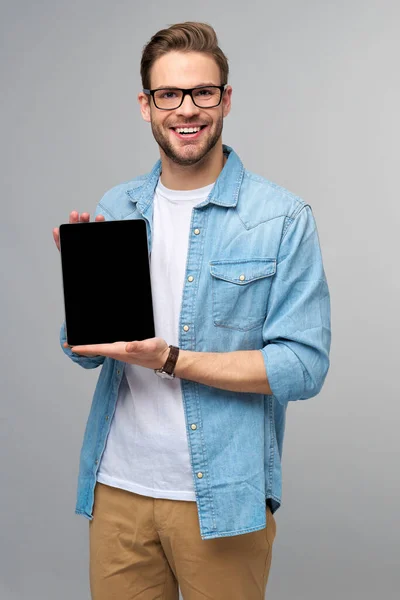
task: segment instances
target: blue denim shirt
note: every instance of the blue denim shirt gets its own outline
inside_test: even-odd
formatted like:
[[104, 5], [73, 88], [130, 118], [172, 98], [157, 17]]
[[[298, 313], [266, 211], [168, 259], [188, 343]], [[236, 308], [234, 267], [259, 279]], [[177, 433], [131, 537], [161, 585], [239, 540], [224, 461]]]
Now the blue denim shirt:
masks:
[[[245, 169], [239, 157], [231, 147], [224, 145], [223, 150], [228, 159], [209, 196], [192, 210], [185, 281], [179, 323], [179, 344], [182, 349], [199, 352], [223, 352], [258, 349], [262, 354], [272, 395], [228, 391], [182, 379], [181, 383], [187, 436], [202, 539], [239, 535], [266, 527], [266, 501], [274, 513], [281, 504], [281, 464], [287, 402], [310, 398], [319, 394], [329, 367], [330, 333], [330, 300], [315, 220], [310, 206], [292, 193]], [[104, 357], [82, 357], [71, 352], [70, 348], [61, 348], [71, 359], [84, 368], [101, 367], [84, 436], [80, 460], [76, 512], [92, 519], [96, 476], [111, 425], [125, 363]], [[160, 159], [150, 173], [117, 186], [106, 193], [97, 206], [95, 215], [102, 214], [106, 220], [145, 219], [151, 253], [153, 196], [161, 171]], [[66, 340], [64, 321], [60, 333], [61, 346]], [[189, 275], [194, 277], [193, 283], [186, 282]]]

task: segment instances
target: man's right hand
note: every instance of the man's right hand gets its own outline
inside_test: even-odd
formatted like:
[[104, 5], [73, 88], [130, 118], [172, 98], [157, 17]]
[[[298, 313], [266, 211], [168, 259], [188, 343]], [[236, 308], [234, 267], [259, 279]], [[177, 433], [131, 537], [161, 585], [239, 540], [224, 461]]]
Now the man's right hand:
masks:
[[[90, 222], [90, 214], [85, 212], [80, 214], [76, 211], [71, 211], [69, 219], [69, 223]], [[60, 250], [59, 232], [59, 228], [53, 228], [53, 237], [58, 250]], [[94, 221], [105, 221], [104, 215], [97, 215]]]

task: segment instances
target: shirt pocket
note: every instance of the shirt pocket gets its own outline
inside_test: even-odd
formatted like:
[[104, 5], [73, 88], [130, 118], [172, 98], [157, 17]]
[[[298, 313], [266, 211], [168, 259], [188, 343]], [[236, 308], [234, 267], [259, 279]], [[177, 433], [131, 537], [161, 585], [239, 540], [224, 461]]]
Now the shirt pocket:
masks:
[[245, 331], [258, 327], [265, 321], [267, 304], [271, 284], [276, 270], [276, 258], [254, 258], [244, 259], [234, 259], [214, 260], [210, 261], [210, 271], [212, 278], [212, 301], [213, 321], [216, 326]]

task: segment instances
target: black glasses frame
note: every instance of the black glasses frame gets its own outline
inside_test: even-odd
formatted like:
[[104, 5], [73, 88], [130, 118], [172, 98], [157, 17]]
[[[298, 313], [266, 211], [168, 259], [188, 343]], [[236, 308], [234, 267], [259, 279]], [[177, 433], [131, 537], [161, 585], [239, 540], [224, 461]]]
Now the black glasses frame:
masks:
[[[151, 95], [153, 102], [157, 109], [162, 110], [175, 110], [181, 106], [184, 100], [186, 95], [190, 95], [191, 98], [194, 105], [200, 108], [213, 108], [217, 107], [221, 102], [227, 83], [219, 86], [214, 85], [200, 86], [194, 88], [186, 89], [174, 87], [166, 87], [158, 88], [151, 90], [147, 89], [143, 89], [144, 94]], [[183, 92], [182, 98], [180, 104], [173, 108], [161, 108], [155, 103], [154, 93], [161, 90], [178, 90]], [[204, 106], [199, 106], [195, 101], [193, 97], [193, 91], [208, 88], [218, 88], [220, 91], [220, 98], [219, 102], [215, 105], [206, 107]]]

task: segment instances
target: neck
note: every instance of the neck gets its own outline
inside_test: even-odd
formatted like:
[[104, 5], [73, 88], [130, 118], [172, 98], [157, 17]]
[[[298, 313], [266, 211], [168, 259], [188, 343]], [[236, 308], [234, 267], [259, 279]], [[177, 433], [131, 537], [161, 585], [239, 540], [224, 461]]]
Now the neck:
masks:
[[172, 190], [189, 190], [201, 188], [215, 182], [223, 168], [226, 161], [222, 148], [221, 138], [218, 143], [212, 149], [202, 160], [195, 164], [187, 166], [183, 166], [176, 163], [166, 156], [160, 147], [160, 153], [162, 166], [162, 170], [160, 178], [163, 185]]

